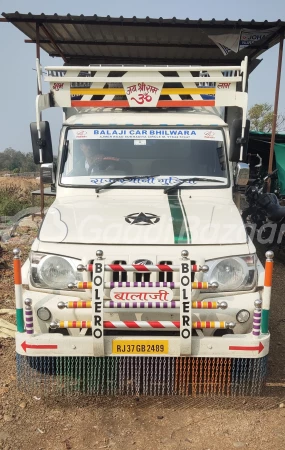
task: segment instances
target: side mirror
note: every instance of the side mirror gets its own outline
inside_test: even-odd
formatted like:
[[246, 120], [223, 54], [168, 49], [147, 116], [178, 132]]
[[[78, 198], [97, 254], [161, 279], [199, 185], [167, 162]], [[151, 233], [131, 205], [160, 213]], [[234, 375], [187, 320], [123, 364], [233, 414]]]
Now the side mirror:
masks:
[[250, 121], [248, 119], [246, 122], [245, 135], [242, 139], [242, 119], [234, 119], [230, 131], [230, 137], [229, 160], [232, 162], [239, 162], [240, 158], [240, 152], [241, 144], [243, 144], [243, 160], [245, 161], [247, 157], [248, 142], [249, 140]]
[[235, 180], [235, 184], [239, 186], [246, 186], [249, 180], [249, 165], [245, 163], [239, 162], [236, 167]]
[[49, 163], [45, 164], [42, 164], [40, 168], [40, 174], [41, 180], [43, 183], [44, 184], [49, 184], [54, 185], [55, 183], [55, 164], [53, 163]]
[[32, 143], [34, 160], [35, 164], [40, 164], [40, 147], [42, 150], [42, 163], [53, 163], [53, 156], [51, 136], [49, 122], [45, 121], [41, 121], [40, 124], [41, 138], [39, 141], [37, 126], [36, 122], [32, 122], [30, 125]]

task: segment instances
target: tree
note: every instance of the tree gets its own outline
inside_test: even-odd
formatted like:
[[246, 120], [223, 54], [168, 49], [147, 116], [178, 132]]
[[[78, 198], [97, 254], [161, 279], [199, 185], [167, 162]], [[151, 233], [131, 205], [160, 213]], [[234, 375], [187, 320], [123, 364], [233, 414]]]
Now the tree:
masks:
[[11, 148], [7, 148], [7, 149], [0, 153], [0, 165], [1, 169], [12, 171], [17, 168], [19, 168], [20, 169], [25, 158], [25, 155], [19, 151], [17, 151]]
[[[265, 132], [269, 133], [272, 131], [273, 115], [274, 117], [272, 104], [264, 103], [262, 104], [256, 104], [249, 109], [248, 116], [251, 122], [250, 128], [254, 131]], [[277, 119], [276, 132], [280, 132], [285, 130], [285, 114], [278, 114]]]
[[39, 168], [40, 166], [35, 164], [34, 162], [33, 153], [31, 152], [25, 154], [25, 160], [23, 163], [21, 170], [21, 172], [39, 172]]
[[25, 154], [19, 151], [17, 151], [11, 148], [7, 148], [2, 152], [0, 152], [0, 170], [4, 170], [11, 171], [15, 173], [24, 172], [39, 172], [39, 167], [34, 162], [33, 158], [33, 154], [31, 152]]

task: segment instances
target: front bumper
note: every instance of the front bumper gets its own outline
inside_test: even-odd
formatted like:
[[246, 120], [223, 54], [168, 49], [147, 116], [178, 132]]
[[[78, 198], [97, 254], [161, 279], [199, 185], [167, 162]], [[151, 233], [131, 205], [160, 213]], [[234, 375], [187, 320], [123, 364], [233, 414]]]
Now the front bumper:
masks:
[[[252, 335], [252, 320], [255, 300], [260, 299], [259, 292], [215, 298], [212, 300], [219, 301], [226, 301], [228, 305], [227, 310], [201, 310], [195, 309], [191, 310], [192, 321], [235, 321], [236, 325], [232, 334], [216, 335], [215, 329], [199, 329], [197, 335], [191, 336], [191, 343], [185, 353], [181, 352], [181, 344], [180, 337], [166, 331], [153, 333], [151, 329], [147, 332], [142, 333], [138, 330], [135, 334], [130, 328], [128, 331], [114, 330], [111, 336], [105, 332], [101, 344], [101, 354], [103, 347], [104, 356], [188, 356], [218, 358], [261, 358], [269, 353], [269, 334]], [[62, 335], [62, 330], [53, 333], [49, 326], [52, 321], [90, 321], [92, 317], [91, 309], [58, 309], [57, 303], [70, 301], [70, 297], [33, 291], [25, 291], [23, 298], [31, 298], [33, 307], [33, 334], [17, 333], [16, 338], [16, 348], [18, 354], [29, 356], [98, 356], [96, 347], [97, 343], [93, 336], [87, 334], [87, 329], [69, 328], [65, 330], [66, 335]], [[111, 310], [107, 313], [104, 308], [104, 321], [162, 321], [179, 321], [179, 312], [173, 312], [169, 309], [149, 310]], [[128, 343], [132, 344], [134, 341], [139, 343], [139, 348], [145, 343], [154, 345], [163, 342], [167, 350], [162, 354], [148, 353], [133, 351], [134, 347], [127, 351]], [[37, 310], [41, 307], [49, 308], [52, 317], [47, 322], [40, 320], [37, 316]], [[239, 324], [236, 320], [237, 313], [244, 308], [250, 312], [250, 319], [244, 324]], [[122, 340], [122, 351], [118, 353], [114, 351], [114, 344], [118, 344]], [[81, 300], [73, 296], [72, 301]], [[212, 301], [208, 297], [206, 301]]]
[[[202, 357], [220, 358], [224, 357], [231, 358], [260, 358], [266, 356], [269, 351], [270, 334], [260, 335], [257, 339], [250, 334], [245, 335], [226, 335], [222, 337], [192, 337], [191, 350], [191, 356]], [[16, 350], [18, 354], [29, 356], [94, 356], [94, 341], [92, 336], [77, 337], [69, 336], [64, 336], [58, 333], [54, 334], [40, 334], [28, 335], [25, 333], [16, 333]], [[128, 336], [104, 336], [104, 350], [105, 356], [120, 356], [112, 352], [112, 344], [114, 340], [130, 341], [130, 345], [135, 340], [140, 340], [142, 343], [150, 340], [150, 337], [141, 336], [139, 337], [130, 335]], [[163, 356], [179, 356], [179, 337], [165, 336], [163, 337], [151, 336], [151, 341], [159, 341], [164, 340], [168, 341], [168, 354], [163, 354]], [[133, 356], [131, 353], [122, 353], [121, 356]], [[147, 354], [145, 355], [140, 354], [139, 356], [156, 356]]]

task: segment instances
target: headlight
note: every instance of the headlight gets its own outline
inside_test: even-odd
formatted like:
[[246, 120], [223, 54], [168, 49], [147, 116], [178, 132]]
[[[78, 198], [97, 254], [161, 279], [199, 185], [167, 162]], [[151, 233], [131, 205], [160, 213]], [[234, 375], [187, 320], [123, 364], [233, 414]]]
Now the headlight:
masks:
[[78, 259], [76, 259], [59, 256], [32, 252], [31, 255], [31, 281], [34, 286], [49, 289], [67, 289], [67, 284], [82, 280], [82, 273], [77, 272]]
[[209, 271], [204, 276], [204, 280], [210, 282], [217, 282], [219, 286], [216, 291], [228, 291], [251, 290], [254, 286], [256, 279], [256, 260], [255, 255], [231, 257], [222, 259], [218, 259], [210, 261], [206, 261], [206, 263], [209, 267]]

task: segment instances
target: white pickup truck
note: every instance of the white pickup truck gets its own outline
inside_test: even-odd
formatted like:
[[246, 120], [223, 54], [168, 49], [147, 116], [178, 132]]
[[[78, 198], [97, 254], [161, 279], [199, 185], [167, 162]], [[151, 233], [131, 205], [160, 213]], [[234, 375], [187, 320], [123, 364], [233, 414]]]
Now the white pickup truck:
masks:
[[[56, 199], [46, 214], [23, 271], [24, 283], [29, 287], [16, 295], [19, 324], [15, 343], [20, 368], [25, 366], [29, 380], [37, 373], [61, 387], [63, 377], [70, 390], [90, 393], [183, 394], [258, 394], [264, 381], [269, 343], [268, 322], [269, 296], [263, 305], [264, 270], [257, 257], [255, 248], [247, 235], [238, 209], [233, 198], [238, 197], [237, 186], [247, 184], [248, 168], [244, 162], [247, 140], [246, 107], [247, 59], [240, 66], [230, 67], [138, 67], [132, 66], [46, 67], [50, 93], [37, 96], [37, 121], [31, 125], [35, 162], [43, 164], [45, 175], [56, 186]], [[49, 124], [41, 121], [41, 112], [52, 105], [63, 108], [65, 117], [59, 141], [57, 169], [54, 169]], [[220, 108], [240, 110], [240, 117], [227, 124], [219, 114]]]

